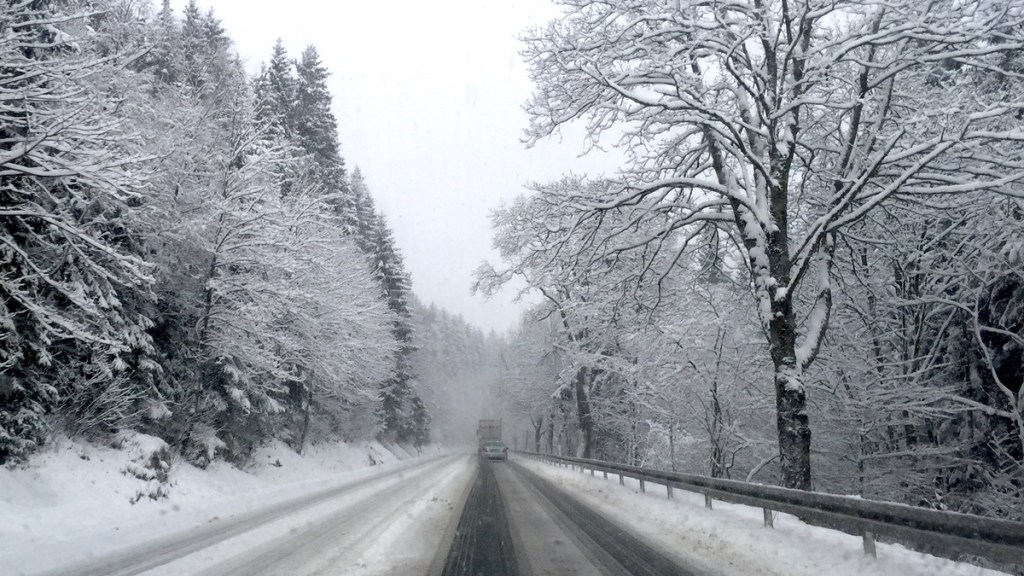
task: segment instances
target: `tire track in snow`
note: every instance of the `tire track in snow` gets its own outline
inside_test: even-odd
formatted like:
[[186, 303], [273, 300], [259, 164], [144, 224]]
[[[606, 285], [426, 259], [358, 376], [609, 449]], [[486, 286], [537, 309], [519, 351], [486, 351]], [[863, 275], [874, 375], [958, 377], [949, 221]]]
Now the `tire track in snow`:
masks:
[[595, 560], [600, 562], [612, 573], [639, 576], [696, 576], [693, 572], [686, 570], [661, 552], [643, 542], [621, 527], [601, 514], [593, 510], [549, 481], [518, 465], [510, 463], [515, 474], [534, 490], [551, 510], [562, 517], [563, 522], [594, 554]]
[[464, 507], [448, 557], [441, 576], [518, 576], [519, 572], [512, 544], [511, 534], [505, 508], [491, 462], [480, 458], [478, 474]]
[[[465, 456], [456, 460], [447, 459], [399, 476], [397, 480], [371, 495], [346, 505], [298, 530], [294, 530], [283, 536], [261, 545], [255, 555], [247, 550], [201, 572], [201, 576], [255, 576], [260, 575], [323, 576], [364, 571], [387, 570], [387, 566], [360, 566], [361, 553], [372, 547], [373, 542], [404, 517], [411, 514], [416, 505], [450, 484], [465, 471]], [[428, 555], [423, 564], [428, 564], [433, 557]]]
[[426, 461], [408, 463], [380, 475], [365, 477], [345, 482], [336, 486], [305, 495], [245, 514], [157, 539], [142, 546], [108, 555], [94, 560], [43, 572], [41, 576], [133, 576], [165, 565], [188, 555], [291, 515], [306, 510], [363, 487], [434, 464], [451, 456], [433, 458]]

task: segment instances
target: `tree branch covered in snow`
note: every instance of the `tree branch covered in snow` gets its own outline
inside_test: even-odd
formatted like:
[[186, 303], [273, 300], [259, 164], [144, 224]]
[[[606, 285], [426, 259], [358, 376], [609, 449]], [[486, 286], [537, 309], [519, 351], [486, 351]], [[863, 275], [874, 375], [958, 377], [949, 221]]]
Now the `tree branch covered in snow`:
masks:
[[[562, 0], [566, 15], [527, 35], [525, 55], [537, 90], [527, 106], [532, 118], [527, 141], [536, 143], [572, 121], [585, 123], [588, 146], [609, 138], [629, 156], [618, 177], [602, 184], [600, 193], [565, 190], [556, 201], [564, 207], [567, 231], [546, 248], [583, 267], [634, 252], [645, 263], [632, 269], [634, 282], [641, 285], [649, 275], [667, 278], [667, 269], [649, 265], [648, 254], [693, 250], [692, 240], [710, 227], [733, 242], [732, 258], [746, 263], [774, 370], [783, 484], [806, 489], [812, 485], [805, 377], [825, 339], [832, 309], [833, 251], [838, 236], [892, 202], [951, 203], [966, 193], [1019, 198], [1024, 172], [1021, 149], [1019, 83], [1015, 59], [1024, 45], [1022, 3], [986, 0], [924, 4], [901, 0], [866, 4], [858, 1], [742, 2], [607, 2]], [[816, 292], [806, 313], [802, 311], [807, 289]], [[676, 266], [677, 258], [662, 258], [664, 266]]]
[[408, 279], [390, 233], [358, 172], [350, 179], [340, 154], [326, 70], [312, 46], [294, 63], [277, 44], [268, 71], [248, 79], [219, 20], [190, 1], [179, 18], [166, 1], [155, 15], [147, 6], [106, 1], [57, 3], [18, 1], [0, 6], [0, 392], [0, 464], [25, 458], [52, 432], [105, 438], [129, 428], [159, 436], [199, 465], [221, 456], [242, 463], [259, 443], [278, 437], [300, 451], [309, 441], [391, 432], [381, 410], [387, 396], [394, 411], [412, 412], [412, 421], [398, 433], [398, 440], [422, 442], [429, 438], [429, 416], [411, 384], [408, 357], [414, 347], [407, 303]]

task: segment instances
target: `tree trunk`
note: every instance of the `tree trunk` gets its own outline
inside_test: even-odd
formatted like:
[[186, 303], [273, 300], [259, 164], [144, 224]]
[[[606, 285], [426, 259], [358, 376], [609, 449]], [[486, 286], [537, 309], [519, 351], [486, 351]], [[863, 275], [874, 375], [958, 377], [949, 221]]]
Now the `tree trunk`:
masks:
[[547, 442], [547, 454], [554, 454], [554, 437], [555, 435], [554, 430], [555, 426], [554, 419], [555, 421], [554, 414], [550, 414], [548, 419]]
[[538, 453], [540, 452], [540, 445], [543, 432], [544, 417], [540, 416], [539, 418], [535, 419], [531, 418], [531, 422], [534, 428], [534, 451]]
[[[811, 435], [806, 408], [806, 393], [802, 377], [805, 366], [811, 361], [810, 357], [798, 359], [796, 352], [797, 323], [793, 310], [793, 295], [790, 290], [781, 295], [777, 288], [790, 286], [793, 267], [788, 242], [788, 189], [784, 186], [770, 186], [770, 212], [773, 229], [765, 230], [765, 246], [769, 270], [761, 272], [759, 280], [765, 284], [759, 286], [770, 303], [769, 334], [769, 350], [773, 363], [777, 410], [777, 422], [783, 485], [789, 489], [811, 490], [811, 473], [810, 450]], [[772, 173], [776, 182], [787, 182], [788, 169], [773, 161]], [[822, 326], [817, 338], [824, 337]]]
[[675, 429], [674, 422], [670, 422], [669, 427], [669, 437], [670, 459], [670, 469], [673, 473], [677, 471], [676, 465], [675, 448], [675, 437], [674, 433]]
[[717, 387], [717, 373], [711, 384], [712, 413], [711, 432], [712, 451], [711, 460], [711, 477], [718, 478], [724, 476], [724, 450], [722, 436], [722, 416]]
[[769, 324], [770, 348], [774, 369], [777, 415], [777, 424], [782, 474], [782, 483], [785, 487], [803, 490], [811, 490], [811, 474], [810, 451], [811, 434], [806, 409], [806, 392], [801, 378], [802, 368], [796, 364], [796, 330], [790, 297], [772, 302], [772, 317]]
[[312, 389], [307, 387], [307, 395], [305, 405], [303, 411], [303, 422], [298, 445], [297, 454], [301, 455], [304, 447], [311, 419], [312, 393]]
[[[796, 354], [796, 321], [792, 307], [793, 294], [789, 289], [793, 265], [788, 244], [788, 190], [785, 185], [771, 185], [759, 179], [759, 184], [768, 188], [771, 227], [754, 230], [746, 224], [756, 217], [736, 200], [730, 200], [735, 215], [737, 228], [742, 231], [749, 254], [752, 277], [760, 302], [767, 305], [768, 343], [774, 369], [774, 382], [776, 395], [777, 423], [783, 486], [808, 491], [811, 487], [810, 446], [811, 435], [806, 410], [806, 394], [801, 378], [804, 366], [798, 365]], [[721, 184], [730, 184], [722, 153], [713, 134], [704, 130], [714, 167]], [[769, 150], [772, 155], [772, 182], [783, 183], [788, 181], [788, 164], [774, 156], [776, 150]]]
[[586, 389], [586, 385], [587, 371], [586, 367], [579, 367], [575, 377], [575, 391], [580, 428], [583, 436], [581, 445], [579, 447], [579, 457], [586, 458], [591, 458], [592, 448], [592, 438], [593, 426], [588, 393]]

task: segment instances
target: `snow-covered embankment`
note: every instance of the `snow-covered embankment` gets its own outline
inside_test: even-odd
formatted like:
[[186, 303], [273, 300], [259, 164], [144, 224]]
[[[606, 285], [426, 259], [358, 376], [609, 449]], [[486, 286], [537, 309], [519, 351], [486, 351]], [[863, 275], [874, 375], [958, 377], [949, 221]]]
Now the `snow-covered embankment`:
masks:
[[260, 449], [244, 471], [218, 460], [201, 470], [160, 450], [162, 442], [154, 437], [135, 435], [121, 440], [119, 448], [61, 439], [22, 468], [0, 468], [0, 550], [0, 565], [16, 574], [34, 572], [102, 555], [169, 534], [212, 522], [330, 486], [340, 480], [373, 476], [414, 455], [401, 448], [372, 441], [351, 444], [335, 443], [307, 447], [301, 456], [279, 442]]

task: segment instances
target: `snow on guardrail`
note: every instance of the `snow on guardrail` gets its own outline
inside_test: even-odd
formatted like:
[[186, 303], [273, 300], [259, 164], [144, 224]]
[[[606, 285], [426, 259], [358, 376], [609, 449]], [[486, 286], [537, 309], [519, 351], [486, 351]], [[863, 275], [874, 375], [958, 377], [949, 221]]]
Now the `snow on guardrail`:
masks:
[[894, 503], [867, 500], [855, 497], [789, 489], [775, 486], [644, 468], [597, 460], [558, 456], [528, 452], [516, 452], [521, 455], [559, 465], [578, 467], [582, 473], [588, 470], [617, 475], [638, 480], [643, 490], [645, 481], [666, 486], [668, 497], [672, 498], [672, 489], [676, 488], [705, 495], [706, 506], [711, 508], [713, 499], [764, 508], [765, 525], [771, 527], [771, 510], [793, 514], [811, 523], [863, 536], [865, 554], [875, 555], [874, 539], [876, 535], [890, 537], [909, 545], [945, 555], [962, 554], [982, 557], [994, 562], [1024, 565], [1024, 523], [915, 507]]

